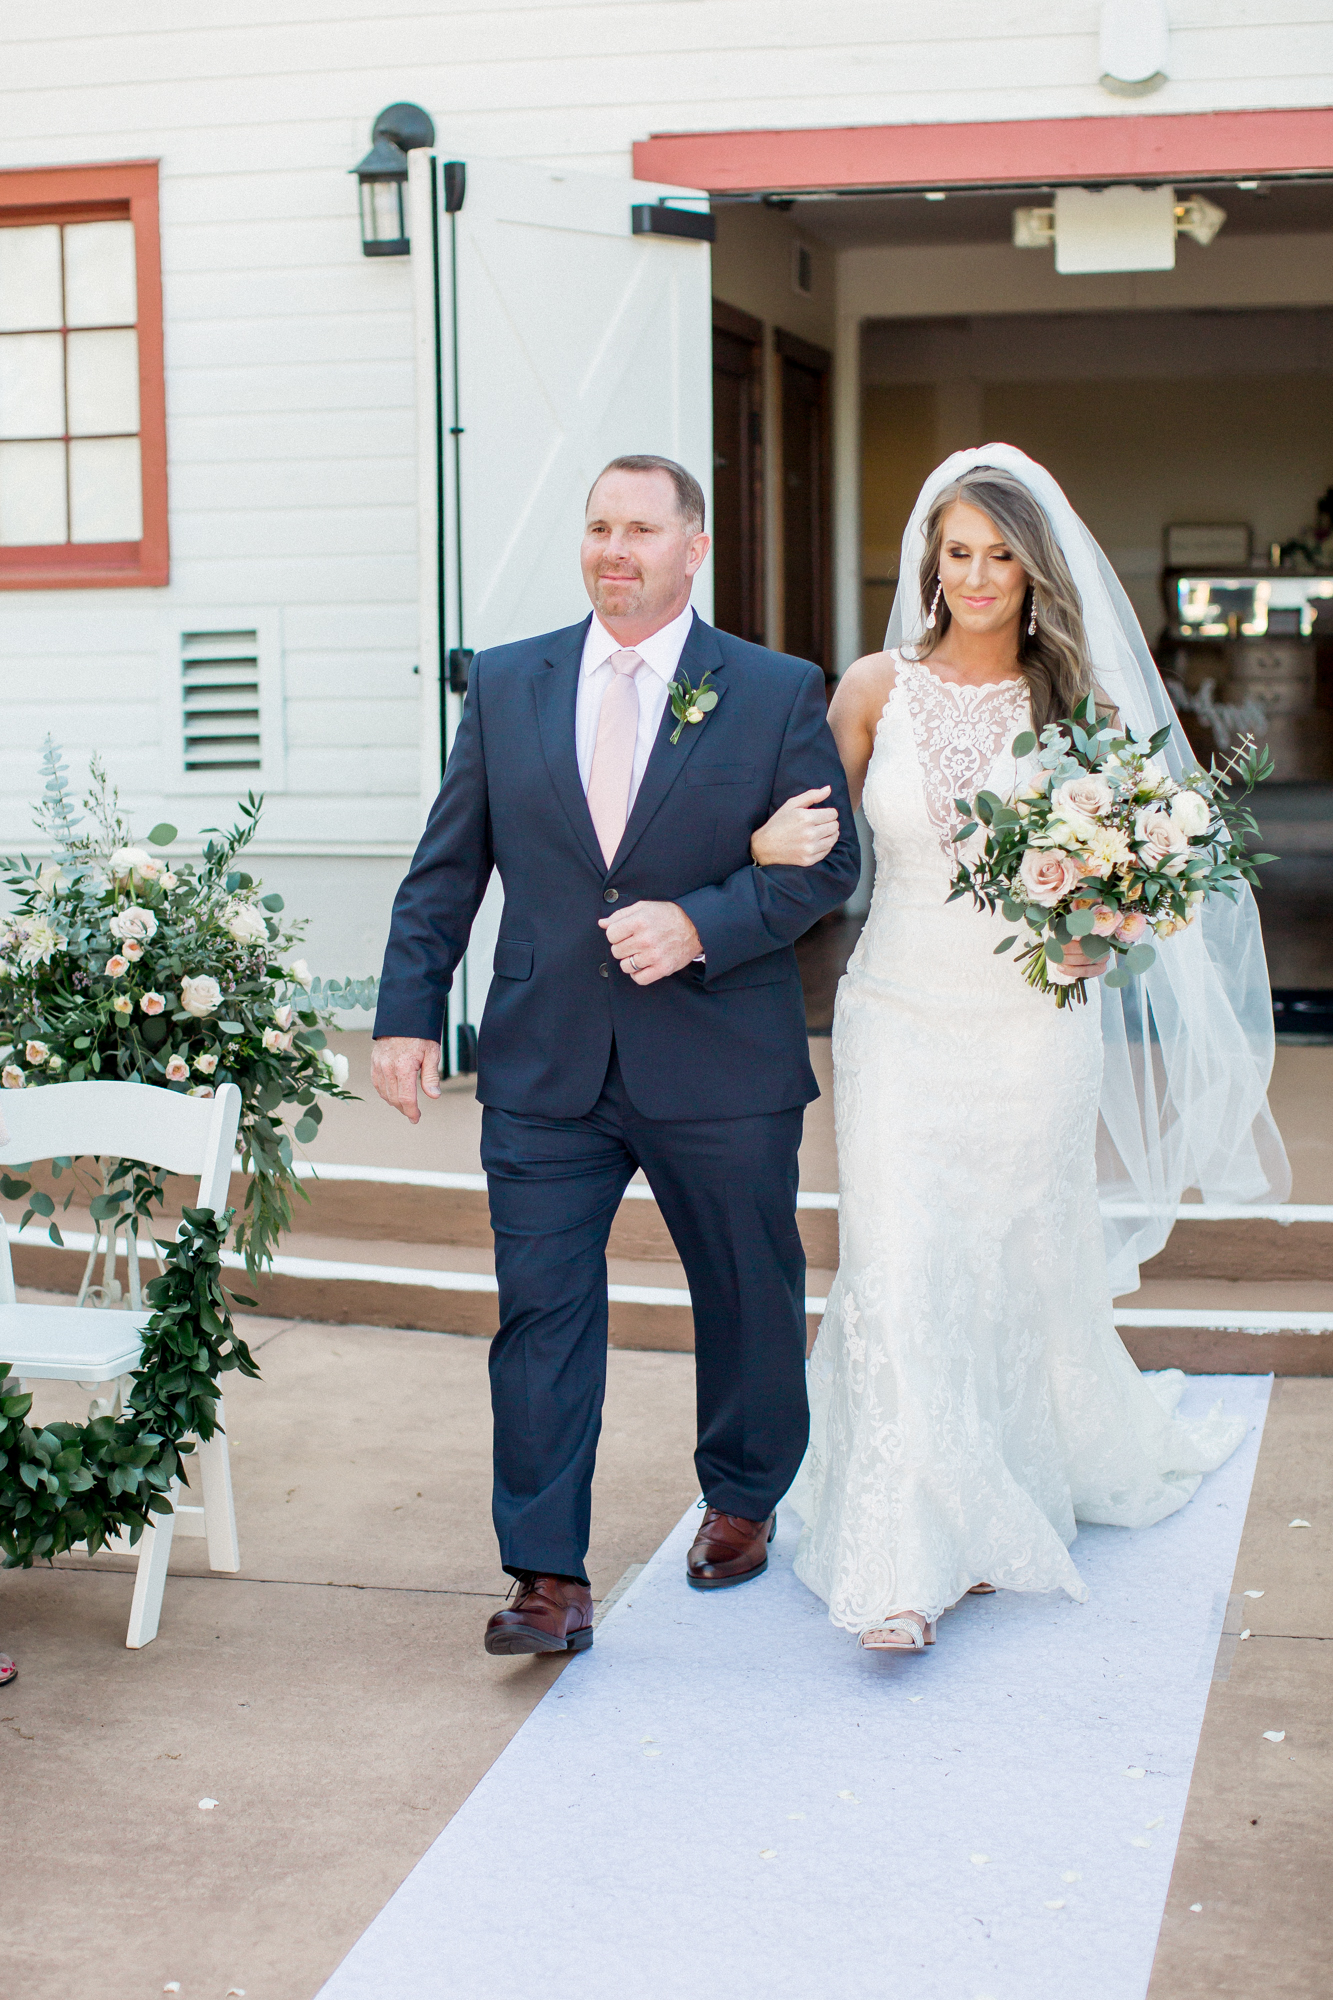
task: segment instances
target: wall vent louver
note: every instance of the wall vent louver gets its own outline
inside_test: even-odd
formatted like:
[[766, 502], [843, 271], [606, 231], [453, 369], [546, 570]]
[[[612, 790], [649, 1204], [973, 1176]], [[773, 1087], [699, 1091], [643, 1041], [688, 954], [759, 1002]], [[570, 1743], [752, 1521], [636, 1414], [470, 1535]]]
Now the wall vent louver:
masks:
[[260, 770], [261, 760], [259, 637], [256, 629], [181, 633], [180, 650], [182, 691], [184, 768], [188, 772]]

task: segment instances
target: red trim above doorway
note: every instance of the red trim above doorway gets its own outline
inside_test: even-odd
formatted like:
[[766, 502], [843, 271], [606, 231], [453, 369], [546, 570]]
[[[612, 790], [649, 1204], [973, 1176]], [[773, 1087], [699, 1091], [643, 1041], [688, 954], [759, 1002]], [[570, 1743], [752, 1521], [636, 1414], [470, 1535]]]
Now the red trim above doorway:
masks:
[[635, 177], [720, 192], [980, 185], [1047, 185], [1064, 182], [1135, 180], [1162, 181], [1333, 172], [1333, 108], [1186, 114], [1125, 114], [1100, 117], [979, 123], [657, 134], [633, 147]]

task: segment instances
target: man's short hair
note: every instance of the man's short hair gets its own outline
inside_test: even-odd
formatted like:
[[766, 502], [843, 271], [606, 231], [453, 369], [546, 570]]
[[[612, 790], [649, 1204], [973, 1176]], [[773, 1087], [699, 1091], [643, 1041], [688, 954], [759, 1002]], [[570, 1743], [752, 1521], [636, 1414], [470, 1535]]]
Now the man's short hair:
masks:
[[670, 479], [675, 489], [679, 514], [686, 524], [692, 524], [696, 532], [703, 532], [705, 520], [705, 496], [699, 483], [689, 471], [675, 461], [653, 454], [630, 454], [616, 457], [605, 466], [590, 488], [586, 505], [590, 503], [597, 484], [610, 472], [646, 473], [661, 472]]

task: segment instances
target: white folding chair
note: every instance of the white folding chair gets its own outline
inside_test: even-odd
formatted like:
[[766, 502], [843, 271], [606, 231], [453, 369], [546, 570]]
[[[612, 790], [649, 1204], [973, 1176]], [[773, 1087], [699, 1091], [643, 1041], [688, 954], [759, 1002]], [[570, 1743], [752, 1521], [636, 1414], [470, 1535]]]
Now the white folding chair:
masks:
[[[199, 1177], [198, 1207], [219, 1213], [225, 1209], [241, 1105], [240, 1090], [227, 1083], [209, 1100], [127, 1081], [85, 1081], [4, 1094], [3, 1114], [9, 1137], [0, 1147], [0, 1165], [75, 1156], [129, 1159]], [[17, 1304], [7, 1231], [0, 1231], [0, 1358], [21, 1382], [52, 1380], [101, 1383], [116, 1381], [138, 1367], [149, 1311]], [[179, 1482], [172, 1483], [173, 1514], [160, 1515], [142, 1534], [126, 1645], [132, 1649], [147, 1645], [156, 1635], [174, 1531], [207, 1537], [210, 1568], [235, 1572], [240, 1566], [227, 1441], [221, 1429], [223, 1406], [218, 1400], [218, 1433], [193, 1454], [201, 1476], [202, 1506], [178, 1505]], [[131, 1552], [128, 1540], [119, 1538], [109, 1546], [117, 1552]]]

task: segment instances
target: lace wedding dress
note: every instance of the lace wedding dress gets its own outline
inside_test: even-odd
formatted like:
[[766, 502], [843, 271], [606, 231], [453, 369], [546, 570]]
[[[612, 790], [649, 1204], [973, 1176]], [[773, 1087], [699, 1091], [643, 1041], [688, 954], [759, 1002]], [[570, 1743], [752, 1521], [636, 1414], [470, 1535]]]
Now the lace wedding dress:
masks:
[[840, 1177], [840, 1265], [809, 1367], [812, 1442], [790, 1497], [805, 1522], [795, 1572], [828, 1603], [834, 1624], [859, 1632], [906, 1608], [934, 1617], [980, 1580], [1007, 1589], [1087, 1594], [1069, 1553], [1078, 1520], [1144, 1528], [1180, 1508], [1245, 1433], [1218, 1411], [1198, 1426], [1172, 1419], [1183, 1377], [1143, 1378], [1114, 1331], [1094, 1173], [1102, 1055], [1098, 989], [1091, 983], [1088, 1006], [1059, 1009], [993, 947], [1014, 928], [963, 899], [948, 905], [956, 795], [1011, 791], [1020, 776], [1009, 745], [1031, 722], [1025, 683], [960, 688], [896, 653], [897, 681], [879, 723], [863, 796], [877, 856], [873, 907], [838, 993], [833, 1034], [834, 1094]]

